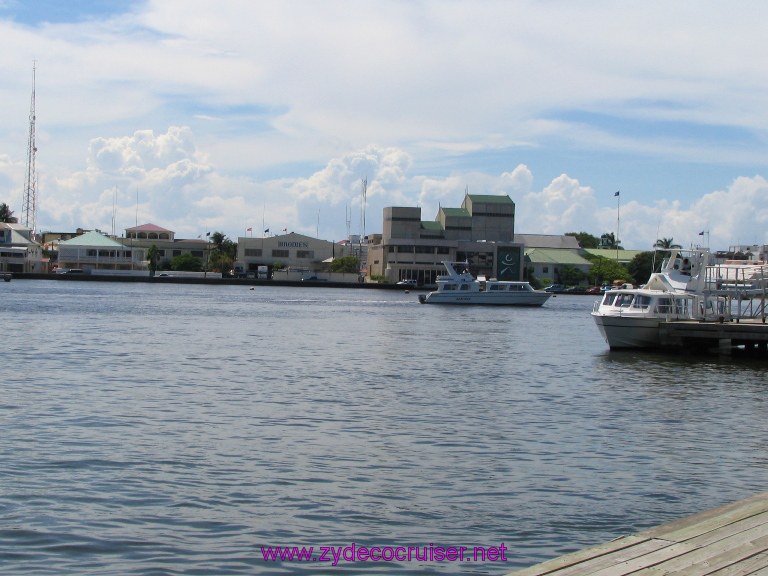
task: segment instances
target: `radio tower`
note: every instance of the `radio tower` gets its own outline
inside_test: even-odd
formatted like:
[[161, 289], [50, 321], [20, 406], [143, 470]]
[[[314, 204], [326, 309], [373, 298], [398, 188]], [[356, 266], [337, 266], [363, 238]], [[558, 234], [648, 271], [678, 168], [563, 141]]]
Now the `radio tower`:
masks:
[[36, 225], [36, 168], [35, 159], [37, 151], [35, 137], [35, 66], [33, 63], [33, 77], [29, 125], [30, 123], [25, 181], [24, 188], [24, 197], [22, 215], [24, 225], [31, 229], [33, 235], [35, 235]]

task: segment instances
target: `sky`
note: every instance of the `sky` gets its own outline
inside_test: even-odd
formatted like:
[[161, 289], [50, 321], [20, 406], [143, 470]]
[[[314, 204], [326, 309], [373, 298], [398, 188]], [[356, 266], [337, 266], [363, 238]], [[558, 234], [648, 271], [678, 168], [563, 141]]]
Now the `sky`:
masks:
[[658, 238], [670, 238], [685, 247], [705, 243], [718, 250], [741, 244], [768, 244], [768, 34], [768, 2], [745, 0], [736, 4], [721, 1], [421, 0], [216, 0], [147, 0], [0, 0], [0, 200], [22, 217], [34, 68], [38, 231], [69, 231], [78, 227], [122, 235], [126, 228], [150, 222], [175, 231], [177, 238], [194, 238], [216, 230], [232, 238], [294, 232], [331, 240], [381, 232], [384, 206], [421, 206], [423, 220], [434, 220], [440, 207], [460, 207], [465, 194], [507, 194], [516, 204], [515, 232], [528, 234], [615, 233], [627, 249], [650, 249]]

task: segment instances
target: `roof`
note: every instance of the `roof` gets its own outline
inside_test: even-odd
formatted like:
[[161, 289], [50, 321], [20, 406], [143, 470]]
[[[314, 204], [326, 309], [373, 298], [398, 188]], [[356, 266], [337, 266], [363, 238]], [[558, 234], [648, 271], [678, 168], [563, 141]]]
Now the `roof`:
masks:
[[89, 232], [68, 240], [60, 242], [59, 246], [91, 246], [117, 248], [123, 248], [124, 245], [106, 236], [102, 233], [97, 231], [89, 231]]
[[525, 250], [526, 257], [533, 263], [542, 263], [566, 265], [581, 266], [591, 266], [591, 263], [580, 255], [577, 250], [568, 249], [532, 248]]
[[437, 231], [442, 231], [442, 226], [440, 222], [434, 221], [421, 221], [421, 228], [426, 230]]
[[515, 204], [508, 195], [492, 195], [472, 194], [468, 195], [472, 202], [485, 203], [494, 203], [511, 204]]
[[172, 231], [151, 223], [147, 223], [141, 225], [129, 228], [126, 229], [126, 232], [172, 232]]
[[526, 249], [531, 248], [571, 249], [578, 250], [580, 247], [577, 239], [573, 236], [561, 235], [529, 234], [516, 234], [514, 236], [514, 242], [524, 244]]
[[466, 209], [462, 208], [451, 208], [441, 207], [440, 209], [446, 216], [457, 217], [471, 217], [470, 213]]
[[629, 262], [636, 256], [645, 251], [639, 250], [626, 250], [606, 249], [594, 249], [590, 248], [583, 250], [590, 254], [621, 262]]

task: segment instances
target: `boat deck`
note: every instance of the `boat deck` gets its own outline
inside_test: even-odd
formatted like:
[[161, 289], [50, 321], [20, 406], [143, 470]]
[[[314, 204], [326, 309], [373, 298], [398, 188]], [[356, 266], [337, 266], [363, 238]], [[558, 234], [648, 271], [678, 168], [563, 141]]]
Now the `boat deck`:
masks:
[[522, 570], [511, 572], [508, 576], [580, 576], [593, 575], [606, 576], [675, 574], [681, 576], [715, 575], [719, 576], [768, 575], [768, 491], [744, 500], [650, 529], [631, 536], [622, 537], [605, 544], [547, 561]]

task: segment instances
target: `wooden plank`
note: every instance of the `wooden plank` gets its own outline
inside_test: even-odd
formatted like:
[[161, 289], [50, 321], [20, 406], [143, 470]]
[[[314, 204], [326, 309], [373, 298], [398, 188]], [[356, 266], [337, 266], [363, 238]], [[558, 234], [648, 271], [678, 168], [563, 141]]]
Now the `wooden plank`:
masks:
[[743, 500], [643, 531], [635, 535], [619, 538], [614, 541], [543, 562], [534, 566], [510, 573], [508, 576], [618, 576], [646, 574], [652, 576], [674, 573], [689, 576], [717, 573], [721, 576], [768, 576], [768, 491]]
[[645, 557], [651, 553], [668, 547], [673, 543], [663, 540], [654, 539], [656, 540], [647, 540], [630, 547], [621, 549], [613, 552], [588, 559], [583, 562], [560, 569], [555, 572], [552, 576], [582, 576], [588, 574], [592, 574], [600, 570], [614, 567], [618, 565], [622, 565], [641, 557]]
[[650, 540], [649, 538], [634, 536], [624, 536], [603, 544], [571, 553], [519, 570], [510, 573], [510, 575], [519, 576], [530, 576], [548, 574], [572, 566], [584, 563], [595, 558], [632, 547]]
[[[736, 564], [764, 552], [768, 551], [768, 534], [758, 528], [754, 528], [755, 534], [746, 533], [736, 534], [726, 539], [696, 549], [690, 552], [651, 567], [646, 568], [636, 572], [636, 576], [648, 576], [671, 575], [681, 576], [697, 574], [702, 575]], [[752, 538], [757, 534], [763, 534], [762, 537]]]
[[768, 512], [768, 492], [764, 492], [744, 500], [723, 506], [688, 517], [677, 520], [642, 532], [637, 535], [676, 541], [682, 541], [749, 517]]
[[749, 576], [762, 569], [768, 569], [768, 553], [761, 553], [740, 562], [709, 573], [709, 576]]

